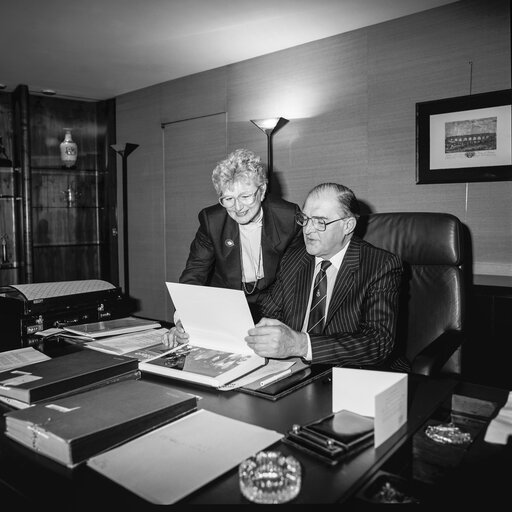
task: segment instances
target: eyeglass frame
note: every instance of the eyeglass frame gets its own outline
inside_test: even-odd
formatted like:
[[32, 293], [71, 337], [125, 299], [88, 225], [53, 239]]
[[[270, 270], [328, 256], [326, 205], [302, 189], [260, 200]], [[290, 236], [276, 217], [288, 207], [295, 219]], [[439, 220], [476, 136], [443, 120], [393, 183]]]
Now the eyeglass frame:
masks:
[[[256, 201], [256, 197], [262, 186], [263, 185], [259, 185], [253, 193], [249, 194], [240, 194], [236, 197], [230, 196], [220, 196], [218, 199], [220, 205], [227, 209], [232, 208], [236, 205], [236, 201], [238, 201], [245, 206], [250, 206], [254, 205]], [[226, 206], [222, 203], [223, 199], [233, 199], [233, 204], [230, 206]], [[242, 201], [239, 197], [244, 196], [252, 196], [252, 199], [248, 202]]]
[[[340, 218], [327, 222], [322, 218], [316, 217], [309, 217], [302, 212], [295, 214], [295, 222], [304, 229], [311, 220], [313, 226], [315, 230], [321, 232], [325, 232], [328, 225], [341, 220], [345, 220], [353, 216], [348, 216]], [[321, 223], [322, 228], [319, 228], [317, 223]]]

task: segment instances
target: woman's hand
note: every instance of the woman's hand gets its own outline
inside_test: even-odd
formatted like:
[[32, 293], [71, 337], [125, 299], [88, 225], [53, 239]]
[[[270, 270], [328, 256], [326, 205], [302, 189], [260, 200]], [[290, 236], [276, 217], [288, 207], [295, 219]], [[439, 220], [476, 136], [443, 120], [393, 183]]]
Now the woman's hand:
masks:
[[163, 344], [169, 347], [169, 348], [173, 348], [181, 344], [185, 344], [189, 342], [189, 335], [184, 329], [182, 324], [180, 320], [178, 320], [175, 327], [172, 327], [168, 332], [164, 334], [163, 339]]

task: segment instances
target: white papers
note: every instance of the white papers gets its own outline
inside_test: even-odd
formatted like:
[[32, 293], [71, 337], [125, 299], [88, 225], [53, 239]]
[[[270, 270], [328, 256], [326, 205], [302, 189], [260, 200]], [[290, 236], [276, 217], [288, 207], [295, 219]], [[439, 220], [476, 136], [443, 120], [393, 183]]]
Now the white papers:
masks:
[[50, 359], [50, 357], [32, 347], [28, 347], [2, 352], [0, 352], [0, 371], [6, 371], [15, 368]]
[[205, 348], [250, 355], [254, 355], [253, 351], [244, 340], [250, 328], [255, 326], [243, 291], [205, 286], [166, 282], [170, 295], [185, 330], [190, 336], [190, 343]]
[[125, 334], [147, 330], [161, 327], [160, 323], [156, 321], [134, 317], [120, 318], [74, 325], [64, 326], [64, 330], [75, 335], [88, 337], [92, 339], [100, 338]]
[[[93, 341], [83, 344], [85, 348], [96, 350], [103, 352], [124, 355], [139, 350], [163, 343], [163, 338], [168, 329], [164, 328], [152, 329], [126, 334], [109, 337], [97, 341]], [[156, 354], [155, 357], [157, 357], [162, 354]], [[172, 350], [168, 347], [168, 351]]]
[[332, 411], [336, 412], [345, 409], [366, 416], [374, 417], [375, 447], [380, 445], [400, 428], [407, 420], [407, 374], [390, 372], [334, 367], [332, 371]]
[[282, 438], [282, 434], [204, 410], [199, 410], [152, 432], [89, 459], [87, 463], [93, 469], [134, 493], [152, 503], [165, 505], [174, 503], [236, 466], [246, 458], [268, 447]]
[[497, 416], [491, 421], [487, 428], [484, 440], [489, 443], [504, 444], [504, 445], [508, 443], [508, 439], [512, 434], [512, 392], [510, 392], [506, 403], [499, 412]]

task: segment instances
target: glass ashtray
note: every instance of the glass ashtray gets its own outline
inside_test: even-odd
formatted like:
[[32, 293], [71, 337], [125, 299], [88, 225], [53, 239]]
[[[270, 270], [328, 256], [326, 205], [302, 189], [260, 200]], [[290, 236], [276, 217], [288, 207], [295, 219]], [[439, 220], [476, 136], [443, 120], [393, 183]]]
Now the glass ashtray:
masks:
[[241, 493], [250, 501], [262, 504], [278, 504], [288, 502], [297, 496], [301, 487], [301, 465], [293, 456], [284, 456], [280, 451], [262, 451], [243, 461], [239, 466], [239, 481]]
[[428, 426], [425, 430], [425, 435], [437, 443], [444, 444], [452, 444], [456, 445], [467, 444], [472, 441], [471, 434], [462, 430], [457, 426], [451, 422], [446, 424], [432, 425]]

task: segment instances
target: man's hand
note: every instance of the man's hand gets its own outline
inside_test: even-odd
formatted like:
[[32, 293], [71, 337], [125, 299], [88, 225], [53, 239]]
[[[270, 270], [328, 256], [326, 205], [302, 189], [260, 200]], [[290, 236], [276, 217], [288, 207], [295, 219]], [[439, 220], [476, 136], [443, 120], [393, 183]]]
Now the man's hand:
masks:
[[175, 327], [172, 327], [168, 332], [164, 334], [163, 339], [163, 344], [170, 348], [174, 348], [176, 346], [180, 344], [184, 344], [188, 343], [190, 334], [186, 333], [180, 320], [178, 320]]
[[255, 353], [262, 357], [277, 358], [285, 358], [294, 356], [303, 357], [307, 355], [308, 342], [306, 333], [295, 331], [279, 321], [274, 319], [263, 318], [256, 326], [248, 331], [248, 336], [244, 338], [249, 347], [253, 349]]

